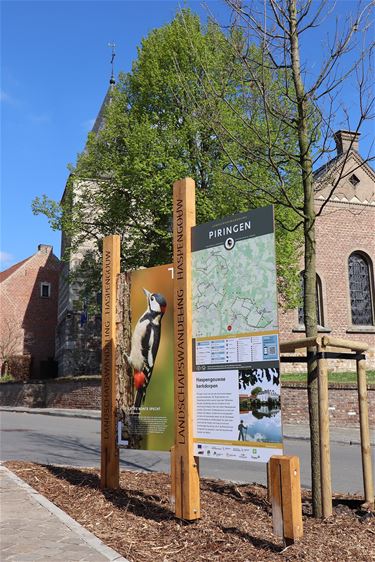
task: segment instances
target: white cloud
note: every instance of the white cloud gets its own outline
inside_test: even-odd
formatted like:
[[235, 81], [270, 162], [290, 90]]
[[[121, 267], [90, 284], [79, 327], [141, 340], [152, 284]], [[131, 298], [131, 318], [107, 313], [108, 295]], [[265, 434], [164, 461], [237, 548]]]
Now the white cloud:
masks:
[[0, 269], [2, 270], [10, 266], [14, 260], [14, 256], [8, 252], [0, 251]]
[[265, 434], [259, 433], [260, 432], [256, 433], [255, 433], [253, 437], [253, 440], [258, 441], [265, 441], [266, 439], [266, 438]]
[[3, 90], [0, 90], [0, 99], [2, 103], [5, 103], [11, 105], [16, 105], [18, 101], [9, 94]]

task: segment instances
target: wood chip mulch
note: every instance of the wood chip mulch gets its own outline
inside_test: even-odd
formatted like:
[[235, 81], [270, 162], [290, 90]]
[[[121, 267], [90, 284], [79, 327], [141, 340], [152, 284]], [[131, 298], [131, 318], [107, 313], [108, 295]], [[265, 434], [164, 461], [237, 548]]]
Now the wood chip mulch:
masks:
[[375, 519], [374, 514], [361, 508], [361, 499], [357, 497], [335, 497], [333, 517], [323, 521], [311, 517], [311, 504], [308, 491], [303, 493], [303, 512], [304, 538], [285, 549], [282, 540], [273, 534], [271, 512], [265, 487], [258, 485], [243, 485], [208, 479], [201, 479], [201, 520], [191, 523], [180, 521], [175, 518], [169, 502], [170, 484], [169, 476], [165, 474], [122, 471], [121, 476], [121, 487], [118, 491], [100, 490], [98, 470], [35, 464], [27, 462], [10, 461], [3, 464], [103, 541], [132, 562], [169, 562], [228, 561], [232, 562], [261, 561], [345, 562], [350, 561], [366, 562], [375, 561]]

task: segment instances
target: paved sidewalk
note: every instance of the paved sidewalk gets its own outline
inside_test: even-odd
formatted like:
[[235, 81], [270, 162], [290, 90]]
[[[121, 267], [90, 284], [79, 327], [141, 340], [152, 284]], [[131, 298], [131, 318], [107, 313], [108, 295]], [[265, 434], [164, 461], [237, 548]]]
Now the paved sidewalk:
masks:
[[[332, 444], [333, 443], [355, 445], [361, 445], [360, 436], [360, 428], [339, 428], [330, 426], [330, 436]], [[309, 425], [297, 425], [283, 424], [283, 437], [289, 439], [295, 439], [310, 440]], [[370, 442], [371, 446], [375, 446], [375, 432], [370, 428]]]
[[[96, 419], [100, 419], [101, 415], [100, 410], [60, 409], [62, 408], [31, 408], [23, 407], [1, 406], [0, 411], [13, 412], [19, 412], [33, 414], [40, 414], [54, 416], [77, 418]], [[339, 428], [330, 426], [331, 442], [345, 444], [360, 445], [360, 432], [359, 428]], [[286, 439], [309, 440], [309, 426], [302, 424], [283, 424], [283, 434]], [[375, 446], [375, 433], [371, 428], [370, 433], [371, 446]]]
[[2, 562], [94, 562], [105, 562], [109, 561], [128, 562], [122, 556], [107, 546], [91, 533], [85, 529], [65, 513], [4, 467], [0, 465], [1, 523], [1, 553], [0, 557]]

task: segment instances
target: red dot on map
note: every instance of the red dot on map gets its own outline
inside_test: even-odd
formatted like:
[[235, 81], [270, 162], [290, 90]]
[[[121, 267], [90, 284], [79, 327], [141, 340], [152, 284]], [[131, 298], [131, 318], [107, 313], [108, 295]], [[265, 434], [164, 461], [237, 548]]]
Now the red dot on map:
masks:
[[228, 325], [227, 330], [230, 331], [232, 330], [232, 326], [230, 325]]

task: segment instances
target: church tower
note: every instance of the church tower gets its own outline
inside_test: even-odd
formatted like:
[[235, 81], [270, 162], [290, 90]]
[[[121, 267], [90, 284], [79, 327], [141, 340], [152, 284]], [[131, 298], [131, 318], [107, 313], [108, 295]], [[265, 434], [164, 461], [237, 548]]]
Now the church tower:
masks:
[[[101, 328], [100, 295], [86, 293], [79, 278], [79, 268], [84, 260], [88, 256], [93, 253], [94, 245], [94, 240], [87, 239], [74, 245], [74, 249], [71, 248], [72, 242], [69, 233], [62, 230], [61, 251], [62, 267], [59, 282], [59, 292], [58, 313], [56, 335], [56, 352], [55, 357], [58, 364], [58, 376], [79, 375], [90, 375], [99, 374], [100, 370], [101, 350]], [[61, 201], [65, 205], [66, 213], [78, 202], [83, 182], [94, 190], [97, 183], [96, 178], [90, 178], [86, 180], [78, 179], [72, 173], [68, 178]], [[108, 45], [113, 48], [111, 62], [112, 70], [108, 89], [91, 131], [96, 134], [103, 128], [105, 120], [105, 110], [110, 102], [115, 83], [113, 68], [113, 63], [115, 55], [113, 43]]]

